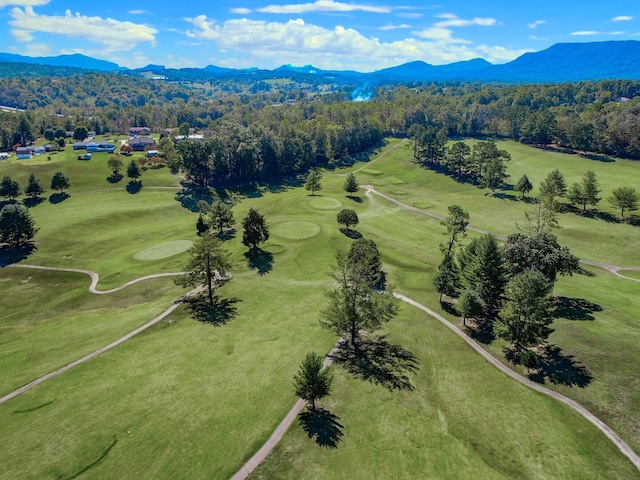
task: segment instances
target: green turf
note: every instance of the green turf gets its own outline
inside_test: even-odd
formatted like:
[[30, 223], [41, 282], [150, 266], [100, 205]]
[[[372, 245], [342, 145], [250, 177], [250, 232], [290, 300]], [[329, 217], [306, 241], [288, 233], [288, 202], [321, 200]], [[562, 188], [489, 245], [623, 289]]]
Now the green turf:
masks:
[[640, 280], [640, 271], [634, 270], [619, 270], [618, 273], [624, 276], [633, 278], [638, 279]]
[[420, 369], [412, 379], [415, 391], [387, 390], [381, 386], [353, 378], [340, 366], [333, 367], [336, 377], [332, 395], [320, 403], [336, 417], [342, 436], [335, 448], [323, 447], [307, 436], [297, 421], [267, 460], [248, 478], [255, 479], [293, 479], [304, 478], [325, 479], [414, 478], [497, 479], [530, 478], [596, 479], [601, 478], [640, 478], [638, 471], [627, 460], [620, 460], [617, 450], [602, 434], [567, 407], [518, 385], [489, 365], [442, 325], [413, 308], [404, 306], [405, 313], [388, 325], [389, 341], [400, 345], [420, 358]]
[[148, 248], [134, 254], [133, 258], [137, 260], [148, 261], [162, 259], [176, 255], [187, 250], [193, 246], [193, 242], [190, 240], [178, 240], [176, 241], [162, 243]]
[[[518, 200], [518, 194], [512, 190], [499, 191], [494, 195], [488, 190], [466, 183], [459, 183], [449, 176], [421, 167], [412, 161], [412, 153], [408, 141], [395, 150], [375, 161], [376, 175], [370, 175], [365, 168], [357, 173], [360, 184], [371, 184], [381, 191], [393, 196], [398, 180], [402, 181], [402, 202], [446, 216], [448, 206], [452, 204], [461, 205], [470, 212], [471, 225], [505, 236], [526, 227], [524, 212], [533, 208], [532, 204]], [[569, 246], [579, 257], [624, 266], [640, 265], [640, 250], [635, 248], [639, 227], [618, 221], [618, 213], [603, 199], [598, 205], [601, 216], [561, 213], [558, 218], [562, 228], [556, 232], [561, 242]], [[595, 172], [602, 190], [601, 196], [606, 197], [616, 187], [634, 183], [630, 180], [638, 176], [638, 163], [622, 159], [607, 163], [590, 160], [578, 156], [545, 151], [508, 141], [497, 141], [499, 148], [509, 151], [513, 158], [507, 165], [510, 176], [508, 183], [515, 184], [522, 174], [526, 173], [536, 188], [549, 171], [558, 167], [564, 175], [568, 184], [579, 181], [584, 172], [591, 169]], [[529, 195], [536, 196], [537, 188]]]
[[[140, 336], [0, 406], [0, 453], [4, 459], [0, 478], [68, 478], [81, 473], [84, 478], [228, 478], [265, 441], [294, 401], [290, 380], [305, 352], [328, 352], [336, 337], [319, 327], [317, 318], [336, 249], [347, 249], [353, 240], [341, 233], [335, 217], [338, 208], [355, 208], [361, 221], [355, 230], [378, 243], [389, 282], [398, 290], [432, 307], [438, 303], [431, 281], [441, 257], [438, 245], [444, 239], [439, 221], [405, 210], [371, 194], [349, 199], [342, 189], [344, 177], [324, 176], [322, 195], [310, 196], [302, 187], [244, 190], [245, 197], [233, 210], [239, 221], [252, 206], [265, 215], [273, 234], [262, 247], [268, 254], [266, 271], [250, 268], [239, 230], [224, 244], [232, 251], [234, 280], [224, 288], [224, 296], [237, 299], [238, 316], [220, 328], [191, 321], [182, 309]], [[296, 455], [279, 454], [269, 467], [290, 478], [356, 477], [380, 473], [379, 478], [424, 477], [425, 470], [435, 478], [496, 478], [638, 478], [625, 458], [590, 425], [555, 402], [518, 386], [486, 365], [452, 334], [408, 307], [388, 328], [390, 339], [415, 352], [421, 364], [413, 392], [390, 392], [339, 373], [334, 396], [327, 402], [345, 425], [345, 441], [334, 451], [320, 450], [296, 428], [285, 441]], [[181, 270], [187, 257], [184, 253], [151, 261], [136, 261], [135, 254], [169, 242], [195, 238], [195, 216], [174, 200], [175, 189], [153, 188], [177, 182], [166, 170], [143, 174], [143, 191], [134, 195], [105, 181], [108, 171], [92, 161], [72, 166], [79, 169], [68, 198], [59, 204], [46, 202], [31, 209], [38, 226], [38, 250], [24, 262], [96, 270], [102, 277], [100, 288], [110, 288], [142, 275]], [[159, 279], [116, 294], [97, 297], [86, 292], [88, 277], [1, 269], [0, 295], [13, 299], [0, 305], [0, 325], [5, 326], [0, 347], [20, 345], [0, 366], [12, 371], [5, 388], [57, 365], [153, 317], [155, 312], [172, 304], [180, 290], [168, 279]], [[640, 418], [633, 382], [639, 356], [633, 312], [638, 310], [633, 281], [619, 288], [620, 296], [609, 295], [617, 284], [595, 271], [596, 277], [575, 277], [558, 285], [557, 291], [568, 297], [584, 298], [604, 306], [592, 323], [558, 320], [553, 340], [585, 364], [597, 377], [587, 388], [564, 388], [600, 410], [632, 445], [639, 437], [634, 418]], [[438, 213], [447, 213], [443, 190], [451, 180], [407, 162], [407, 152], [402, 148], [371, 160], [383, 175], [356, 174], [361, 184], [392, 178], [402, 181], [403, 202], [422, 202]], [[464, 186], [453, 197], [474, 206], [472, 223], [483, 207], [495, 209], [504, 202], [485, 198], [481, 190]], [[623, 249], [631, 235], [615, 242]], [[42, 358], [32, 363], [30, 350]], [[354, 462], [344, 473], [336, 468]], [[627, 307], [608, 308], [623, 300]], [[489, 215], [487, 223], [503, 226]], [[389, 182], [390, 195], [398, 187]]]

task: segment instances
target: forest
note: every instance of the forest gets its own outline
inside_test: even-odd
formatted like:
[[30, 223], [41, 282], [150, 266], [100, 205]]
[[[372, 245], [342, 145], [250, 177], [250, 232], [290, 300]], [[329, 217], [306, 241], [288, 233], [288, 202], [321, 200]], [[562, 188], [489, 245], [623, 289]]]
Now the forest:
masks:
[[509, 85], [453, 82], [370, 87], [371, 97], [368, 101], [351, 101], [352, 91], [363, 86], [303, 85], [277, 81], [242, 84], [224, 81], [202, 84], [153, 81], [120, 74], [88, 73], [63, 77], [13, 78], [0, 79], [0, 105], [25, 109], [25, 112], [0, 112], [0, 150], [4, 151], [33, 141], [42, 136], [51, 137], [51, 131], [70, 130], [80, 126], [101, 134], [125, 134], [131, 126], [147, 126], [156, 134], [177, 126], [196, 128], [204, 134], [204, 142], [185, 141], [172, 145], [165, 141], [161, 152], [176, 167], [183, 167], [199, 186], [268, 178], [304, 172], [313, 166], [337, 164], [376, 145], [386, 136], [424, 136], [425, 132], [442, 142], [464, 137], [506, 138], [533, 145], [640, 160], [640, 81], [616, 80], [555, 84]]

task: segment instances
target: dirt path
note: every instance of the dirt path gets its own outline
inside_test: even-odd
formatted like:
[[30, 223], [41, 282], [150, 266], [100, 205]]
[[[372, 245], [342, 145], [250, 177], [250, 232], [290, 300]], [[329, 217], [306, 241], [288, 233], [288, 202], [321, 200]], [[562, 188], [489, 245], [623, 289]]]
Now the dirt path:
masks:
[[[294, 405], [271, 435], [267, 441], [241, 468], [230, 480], [245, 480], [261, 462], [265, 460], [292, 424], [301, 410], [305, 407], [306, 403], [303, 399], [298, 399]], [[343, 340], [340, 339], [325, 359], [322, 366], [325, 368], [332, 364], [334, 356], [337, 352]]]
[[[367, 195], [374, 194], [391, 202], [407, 210], [442, 221], [446, 221], [446, 218], [440, 215], [403, 203], [388, 195], [378, 191], [371, 185], [361, 185], [361, 188], [365, 189]], [[640, 281], [640, 279], [625, 276], [619, 273], [619, 270], [625, 270], [640, 271], [640, 266], [625, 267], [612, 265], [585, 259], [580, 259], [580, 263], [604, 269], [621, 278], [634, 281]], [[491, 232], [470, 226], [466, 229], [485, 235], [489, 234]], [[494, 234], [499, 240], [505, 241], [506, 237]]]
[[401, 300], [425, 312], [439, 321], [461, 338], [480, 355], [492, 365], [511, 378], [531, 389], [551, 397], [567, 405], [573, 409], [594, 425], [608, 437], [633, 464], [640, 470], [640, 458], [612, 429], [581, 405], [577, 402], [559, 393], [545, 388], [540, 385], [533, 382], [518, 374], [505, 365], [485, 350], [458, 328], [443, 317], [425, 306], [401, 294], [395, 294], [395, 296]]
[[[0, 398], [0, 405], [51, 378], [67, 371], [76, 366], [86, 362], [132, 338], [136, 335], [161, 321], [174, 311], [182, 302], [184, 298], [197, 292], [200, 287], [189, 292], [181, 299], [175, 302], [166, 310], [148, 322], [109, 344], [89, 354], [56, 370], [38, 378], [27, 384]], [[95, 272], [87, 270], [29, 265], [8, 265], [4, 267], [6, 267], [78, 273], [88, 275], [91, 279], [91, 283], [89, 287], [90, 292], [96, 294], [105, 294], [117, 292], [129, 286], [142, 281], [154, 278], [159, 278], [179, 275], [183, 273], [165, 273], [146, 276], [133, 280], [113, 289], [101, 291], [95, 289], [99, 281], [99, 275]]]

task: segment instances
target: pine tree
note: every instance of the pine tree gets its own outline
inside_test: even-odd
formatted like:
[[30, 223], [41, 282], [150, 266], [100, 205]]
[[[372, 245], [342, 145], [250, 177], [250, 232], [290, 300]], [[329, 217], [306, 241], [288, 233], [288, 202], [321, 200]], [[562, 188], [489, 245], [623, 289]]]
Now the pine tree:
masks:
[[222, 201], [216, 201], [210, 208], [210, 218], [212, 227], [217, 229], [219, 235], [222, 235], [224, 228], [231, 228], [235, 222], [231, 205]]
[[519, 180], [516, 185], [516, 190], [521, 193], [520, 194], [520, 198], [524, 198], [526, 194], [530, 192], [533, 188], [533, 186], [528, 178], [526, 174], [524, 174]]
[[333, 377], [329, 368], [323, 368], [322, 357], [314, 352], [307, 354], [300, 367], [298, 373], [294, 375], [294, 386], [296, 395], [304, 400], [311, 402], [311, 407], [314, 412], [316, 409], [316, 401], [330, 394]]
[[21, 189], [19, 183], [15, 180], [9, 176], [4, 176], [0, 181], [0, 197], [8, 198], [9, 200], [13, 201], [21, 194]]
[[141, 175], [141, 170], [138, 163], [134, 158], [129, 164], [127, 167], [127, 177], [131, 179], [132, 182], [137, 182], [140, 180], [138, 180]]
[[354, 173], [349, 173], [346, 178], [344, 184], [343, 189], [348, 193], [350, 198], [358, 191], [359, 187], [359, 183]]
[[59, 190], [60, 193], [64, 193], [64, 190], [70, 187], [70, 182], [69, 177], [62, 172], [58, 171], [53, 174], [50, 188], [53, 190]]
[[243, 236], [242, 243], [246, 246], [253, 250], [257, 248], [259, 244], [268, 240], [270, 235], [268, 226], [265, 221], [264, 216], [251, 207], [247, 215], [243, 220]]
[[316, 191], [320, 191], [322, 188], [321, 184], [322, 174], [319, 170], [314, 168], [308, 173], [305, 183], [305, 189], [310, 192], [314, 196]]
[[31, 198], [37, 198], [41, 196], [45, 191], [45, 189], [39, 179], [35, 177], [35, 176], [32, 172], [28, 179], [27, 185], [25, 189], [25, 194]]

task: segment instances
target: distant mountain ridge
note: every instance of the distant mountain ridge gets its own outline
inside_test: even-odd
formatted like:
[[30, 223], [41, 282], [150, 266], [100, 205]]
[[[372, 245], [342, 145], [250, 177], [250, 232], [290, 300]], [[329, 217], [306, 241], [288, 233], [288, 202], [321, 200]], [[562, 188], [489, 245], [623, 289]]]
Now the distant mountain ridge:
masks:
[[[350, 71], [323, 70], [310, 65], [300, 66], [284, 65], [272, 70], [254, 68], [246, 69], [235, 69], [209, 65], [203, 68], [170, 69], [158, 64], [132, 70], [136, 72], [151, 72], [165, 77], [169, 80], [187, 80], [210, 79], [218, 77], [231, 78], [235, 76], [256, 79], [295, 77], [328, 81], [384, 83], [446, 81], [471, 81], [519, 83], [553, 83], [611, 79], [640, 79], [640, 41], [629, 40], [585, 43], [560, 43], [538, 52], [527, 53], [508, 63], [495, 65], [483, 59], [476, 59], [435, 66], [419, 60], [369, 73]], [[114, 63], [77, 54], [52, 57], [30, 57], [0, 52], [0, 62], [16, 62], [110, 72], [131, 71]]]

